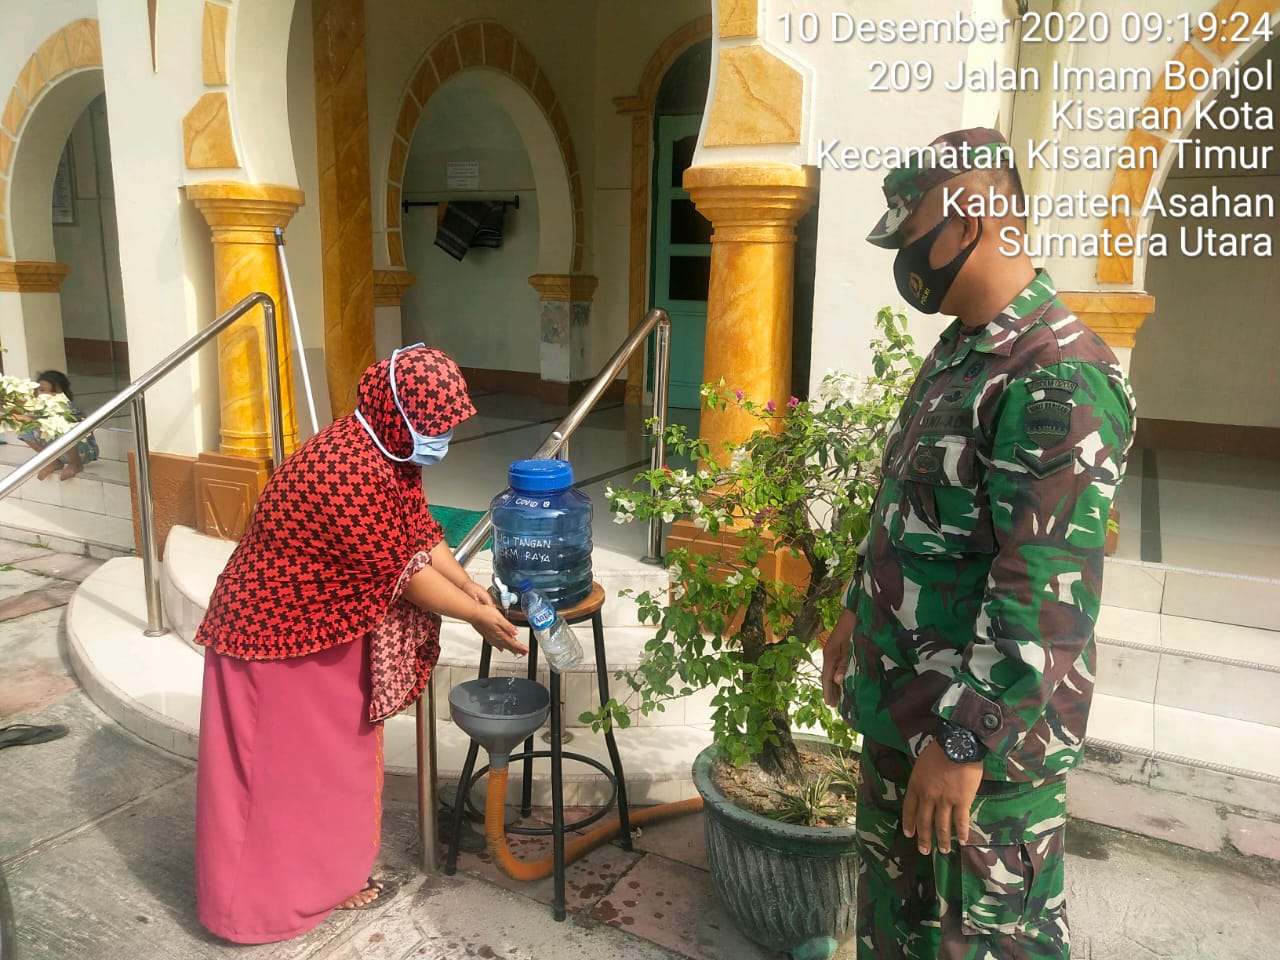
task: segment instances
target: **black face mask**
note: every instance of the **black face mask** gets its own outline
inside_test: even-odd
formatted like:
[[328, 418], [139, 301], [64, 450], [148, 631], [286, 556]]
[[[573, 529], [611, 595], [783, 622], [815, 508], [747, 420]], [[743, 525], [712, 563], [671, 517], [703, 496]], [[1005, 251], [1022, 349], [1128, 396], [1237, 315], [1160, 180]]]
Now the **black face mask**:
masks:
[[945, 217], [930, 231], [900, 249], [894, 263], [894, 274], [898, 290], [905, 299], [924, 314], [936, 314], [940, 309], [943, 301], [963, 266], [981, 239], [983, 228], [981, 219], [977, 219], [978, 233], [973, 242], [940, 268], [931, 266], [930, 255], [936, 240], [955, 215], [954, 213]]

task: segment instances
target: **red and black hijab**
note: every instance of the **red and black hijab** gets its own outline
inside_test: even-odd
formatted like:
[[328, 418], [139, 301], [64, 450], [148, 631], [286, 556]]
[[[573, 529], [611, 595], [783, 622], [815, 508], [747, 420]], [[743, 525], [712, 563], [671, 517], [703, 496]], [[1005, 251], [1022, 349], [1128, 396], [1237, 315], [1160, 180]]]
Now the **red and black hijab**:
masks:
[[[428, 512], [418, 465], [394, 462], [381, 452], [353, 414], [336, 421], [308, 441], [276, 470], [254, 509], [252, 522], [218, 581], [196, 639], [227, 655], [255, 660], [300, 656], [360, 638], [384, 615], [393, 597], [397, 580], [415, 553], [435, 548], [444, 533]], [[419, 432], [432, 436], [443, 434], [476, 413], [461, 373], [452, 359], [434, 348], [416, 347], [398, 353], [394, 366], [400, 404]], [[389, 359], [368, 367], [358, 387], [358, 408], [391, 455], [405, 457], [413, 450], [409, 430], [392, 396]]]

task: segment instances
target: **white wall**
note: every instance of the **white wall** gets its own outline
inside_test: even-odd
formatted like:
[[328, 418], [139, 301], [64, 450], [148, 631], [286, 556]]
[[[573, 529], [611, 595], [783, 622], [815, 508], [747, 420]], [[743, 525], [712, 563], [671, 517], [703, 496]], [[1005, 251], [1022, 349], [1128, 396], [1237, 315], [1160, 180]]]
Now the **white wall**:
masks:
[[98, 98], [81, 116], [70, 138], [74, 168], [77, 221], [76, 225], [53, 225], [56, 260], [72, 268], [60, 288], [63, 337], [102, 341], [125, 341], [124, 306], [120, 288], [119, 247], [111, 172], [111, 156], [104, 98]]
[[[204, 92], [201, 74], [202, 4], [170, 4], [162, 6], [158, 69], [153, 71], [146, 4], [125, 5], [103, 0], [104, 16], [100, 23], [113, 160], [113, 179], [121, 244], [120, 263], [132, 375], [136, 378], [214, 318], [211, 242], [207, 224], [181, 191], [186, 175], [180, 120]], [[218, 420], [216, 349], [204, 349], [199, 361], [186, 364], [148, 392], [151, 444], [157, 450], [188, 455], [216, 448]]]
[[628, 334], [631, 194], [632, 115], [618, 113], [613, 98], [637, 94], [645, 66], [665, 39], [687, 23], [712, 12], [706, 0], [653, 0], [644, 4], [616, 4], [596, 20], [594, 82], [597, 92], [592, 102], [596, 149], [591, 165], [594, 172], [593, 215], [588, 221], [588, 242], [593, 272], [601, 279], [592, 305], [589, 365], [594, 371], [604, 366]]
[[[366, 7], [367, 32], [366, 36], [372, 207], [374, 224], [374, 268], [387, 266], [385, 197], [387, 168], [392, 138], [403, 95], [429, 49], [441, 37], [465, 21], [491, 19], [503, 23], [531, 51], [551, 83], [566, 114], [581, 164], [591, 154], [592, 144], [588, 106], [591, 96], [592, 28], [597, 6], [564, 0], [549, 0], [533, 5], [512, 0], [473, 0], [466, 5], [465, 18], [448, 5], [423, 4], [412, 0], [393, 0]], [[570, 269], [567, 263], [559, 271]]]
[[[293, 68], [292, 45], [298, 38], [297, 24], [304, 23], [309, 40], [311, 31], [310, 4], [297, 3], [293, 0], [239, 0], [230, 11], [232, 26], [228, 31], [227, 63], [233, 114], [242, 153], [241, 158], [248, 182], [296, 186], [295, 153], [290, 136], [294, 123], [289, 114], [294, 100], [291, 72]], [[303, 8], [301, 15], [296, 14], [295, 7]]]
[[402, 213], [406, 267], [418, 280], [406, 291], [402, 306], [403, 343], [422, 341], [447, 351], [461, 366], [537, 373], [540, 338], [539, 301], [527, 278], [538, 270], [539, 206], [533, 171], [522, 138], [514, 123], [482, 85], [470, 81], [475, 74], [464, 73], [450, 80], [428, 103], [419, 122], [406, 166], [403, 197], [407, 200], [428, 200], [460, 196], [447, 185], [447, 164], [451, 161], [474, 161], [479, 164], [480, 187], [475, 196], [487, 198], [520, 198], [520, 209], [507, 209], [504, 216], [504, 246], [499, 249], [473, 249], [459, 262], [434, 245], [438, 207], [414, 207]]
[[[1149, 68], [1160, 78], [1165, 61], [1177, 54], [1180, 42], [1124, 42], [1114, 37], [1125, 11], [1156, 12], [1171, 20], [1183, 13], [1208, 10], [1216, 6], [1213, 0], [1149, 0], [1140, 4], [1126, 0], [1083, 0], [1079, 6], [1085, 13], [1104, 13], [1113, 33], [1113, 41], [1106, 44], [1063, 44], [1059, 55], [1066, 65], [1097, 70], [1107, 67]], [[1045, 87], [1038, 93], [1019, 94], [1013, 140], [1021, 163], [1025, 158], [1027, 140], [1058, 137], [1065, 146], [1116, 146], [1126, 143], [1127, 130], [1053, 130], [1048, 124], [1051, 100], [1081, 96], [1090, 106], [1127, 108], [1144, 104], [1150, 95], [1145, 89], [1116, 92], [1060, 93]], [[1094, 170], [1052, 170], [1028, 177], [1027, 190], [1066, 195], [1082, 190], [1091, 195], [1107, 195], [1114, 176], [1114, 169]], [[1047, 265], [1061, 290], [1091, 290], [1098, 289], [1095, 257], [1056, 257], [1047, 261], [1034, 257], [1038, 265]], [[1067, 219], [1055, 217], [1039, 227], [1041, 233], [1095, 234], [1103, 228], [1102, 218], [1078, 216]], [[1023, 48], [1033, 55], [1027, 62], [1041, 66], [1042, 77], [1049, 78], [1048, 60], [1053, 51], [1047, 44]], [[1137, 262], [1134, 289], [1145, 289], [1142, 262]]]
[[[1277, 307], [1280, 302], [1280, 263], [1275, 252], [1269, 257], [1186, 257], [1150, 258], [1146, 273], [1146, 290], [1156, 298], [1156, 310], [1138, 333], [1130, 372], [1143, 416], [1159, 419], [1280, 428], [1280, 378], [1276, 377]], [[1161, 194], [1208, 194], [1215, 186], [1223, 193], [1270, 197], [1276, 209], [1280, 209], [1280, 163], [1258, 176], [1237, 170], [1172, 169]], [[1280, 249], [1280, 225], [1274, 215], [1251, 218], [1213, 218], [1203, 224], [1222, 232], [1269, 234], [1273, 251]], [[1202, 133], [1198, 136], [1211, 144], [1279, 143], [1280, 134], [1272, 131]], [[1244, 95], [1252, 105], [1267, 105], [1280, 116], [1280, 90]], [[1195, 228], [1199, 221], [1157, 218], [1154, 229], [1174, 235], [1185, 225]], [[1280, 67], [1280, 39], [1258, 54], [1254, 64], [1269, 56]]]
[[[1048, 104], [1065, 94], [1050, 87], [1050, 64], [1054, 56], [1076, 67], [1147, 66], [1160, 73], [1164, 60], [1176, 53], [1179, 43], [1125, 43], [1117, 35], [1125, 11], [1175, 16], [1210, 9], [1213, 0], [1167, 0], [1136, 3], [1113, 0], [1082, 0], [1074, 4], [1032, 0], [1033, 12], [1077, 9], [1105, 15], [1115, 37], [1109, 44], [1020, 44], [1020, 29], [1010, 28], [1002, 43], [926, 45], [832, 42], [833, 14], [894, 20], [953, 17], [957, 10], [982, 20], [1012, 17], [1014, 4], [997, 0], [921, 0], [911, 4], [909, 18], [900, 6], [865, 0], [814, 0], [804, 5], [784, 0], [766, 0], [761, 13], [768, 50], [795, 65], [807, 78], [804, 128], [801, 147], [699, 148], [697, 163], [773, 160], [821, 165], [821, 200], [815, 293], [812, 378], [833, 365], [865, 370], [874, 315], [881, 305], [903, 306], [891, 277], [893, 254], [865, 244], [865, 235], [884, 209], [881, 183], [887, 170], [841, 169], [820, 148], [838, 139], [842, 146], [922, 145], [944, 131], [982, 125], [999, 127], [1009, 135], [1031, 192], [1107, 194], [1114, 170], [1030, 171], [1026, 162], [1028, 140], [1053, 136], [1070, 146], [1123, 144], [1127, 131], [1052, 130], [1048, 126]], [[1043, 81], [1040, 93], [969, 89], [949, 91], [945, 87], [965, 64], [970, 66], [1038, 67]], [[929, 90], [873, 91], [869, 88], [873, 60], [924, 62], [934, 71]], [[1097, 290], [1095, 258], [1055, 258], [1038, 264], [1049, 267], [1061, 290]], [[948, 318], [928, 318], [908, 310], [911, 329], [922, 351], [928, 348]], [[1147, 91], [1082, 94], [1090, 105], [1129, 106], [1146, 102]], [[1098, 232], [1102, 219], [1078, 217], [1044, 223], [1040, 232]], [[812, 43], [800, 40], [799, 17], [814, 13], [820, 34]], [[782, 17], [791, 14], [792, 40], [786, 42]], [[1141, 262], [1134, 288], [1144, 288]], [[716, 45], [733, 46], [750, 41], [728, 40]]]
[[[645, 65], [663, 39], [687, 22], [711, 11], [707, 0], [655, 0], [641, 4], [599, 4], [568, 0], [543, 0], [536, 4], [507, 0], [476, 0], [467, 4], [465, 20], [494, 19], [507, 26], [531, 52], [547, 76], [568, 119], [580, 168], [585, 214], [585, 254], [582, 272], [599, 277], [591, 318], [590, 361], [594, 369], [603, 365], [626, 335], [627, 323], [631, 117], [618, 115], [612, 98], [635, 94]], [[403, 92], [432, 42], [463, 21], [444, 6], [399, 0], [367, 6], [367, 34], [372, 202], [375, 236], [375, 267], [386, 266], [384, 197], [390, 142]], [[570, 265], [539, 263], [538, 270], [546, 272], [568, 272]], [[522, 297], [528, 281], [521, 277], [509, 295]], [[543, 196], [541, 221], [554, 213]], [[404, 238], [407, 247], [415, 228], [408, 225]], [[527, 220], [523, 193], [520, 219]], [[422, 214], [410, 213], [406, 224]]]
[[[331, 419], [324, 359], [323, 265], [321, 236], [319, 182], [317, 159], [315, 91], [311, 0], [297, 0], [290, 33], [287, 69], [289, 135], [297, 184], [304, 194], [304, 201], [285, 230], [286, 255], [316, 408], [317, 419], [322, 429]], [[310, 435], [311, 428], [300, 368], [295, 378], [295, 406], [301, 440]], [[295, 364], [300, 359], [294, 349]]]
[[[52, 108], [58, 129], [37, 130], [35, 151], [19, 150], [6, 191], [9, 218], [0, 226], [8, 235], [15, 258], [45, 260], [54, 258], [48, 194], [41, 200], [45, 175], [51, 188], [60, 146], [58, 135], [63, 142], [95, 87], [101, 90], [101, 79], [92, 71], [62, 84], [63, 89]], [[65, 368], [57, 296], [0, 292], [0, 342], [5, 350], [0, 363], [9, 374], [28, 375], [45, 366]], [[42, 42], [73, 20], [96, 17], [96, 4], [91, 0], [53, 0], [8, 11], [0, 36], [0, 97], [7, 99], [21, 71]], [[33, 152], [42, 154], [27, 177], [18, 166], [26, 152], [30, 161]], [[53, 169], [45, 170], [45, 147], [52, 156]], [[40, 182], [34, 189], [28, 188], [34, 179]], [[65, 105], [80, 99], [78, 106]], [[11, 129], [10, 134], [28, 133]]]
[[[823, 156], [823, 146], [921, 146], [946, 130], [998, 124], [1003, 99], [998, 95], [946, 91], [942, 85], [955, 75], [968, 49], [959, 45], [921, 47], [917, 45], [837, 43], [832, 33], [833, 15], [850, 13], [859, 18], [907, 19], [900, 6], [865, 0], [816, 0], [803, 4], [773, 0], [763, 5], [764, 38], [770, 52], [791, 63], [807, 77], [803, 142], [799, 147], [711, 148], [700, 146], [694, 162], [702, 164], [760, 159], [822, 166], [812, 344], [811, 382], [833, 367], [868, 372], [871, 363], [868, 349], [878, 309], [887, 305], [906, 310], [892, 278], [892, 253], [866, 244], [865, 237], [885, 208], [881, 185], [887, 170], [834, 168]], [[936, 78], [927, 94], [871, 90], [873, 60], [927, 60]], [[951, 17], [958, 8], [985, 19], [1002, 15], [995, 0], [918, 0], [911, 4], [910, 18]], [[910, 330], [922, 352], [927, 351], [947, 321], [909, 311]], [[801, 42], [798, 18], [805, 13], [816, 14], [820, 32], [815, 42]], [[997, 48], [982, 48], [979, 58], [1006, 60], [1011, 52]], [[792, 40], [786, 43], [782, 15], [791, 14]]]

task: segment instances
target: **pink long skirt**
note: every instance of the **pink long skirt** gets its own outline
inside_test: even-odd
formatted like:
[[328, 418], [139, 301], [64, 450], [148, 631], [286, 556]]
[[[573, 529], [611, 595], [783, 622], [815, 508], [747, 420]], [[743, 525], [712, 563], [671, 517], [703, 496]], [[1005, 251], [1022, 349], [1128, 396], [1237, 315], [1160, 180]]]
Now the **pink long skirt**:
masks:
[[198, 916], [207, 930], [230, 941], [247, 944], [280, 941], [302, 934], [325, 919], [334, 906], [365, 887], [379, 848], [383, 770], [382, 725], [367, 722], [369, 687], [367, 639], [303, 657], [276, 661], [243, 661], [206, 650], [197, 771], [196, 866]]

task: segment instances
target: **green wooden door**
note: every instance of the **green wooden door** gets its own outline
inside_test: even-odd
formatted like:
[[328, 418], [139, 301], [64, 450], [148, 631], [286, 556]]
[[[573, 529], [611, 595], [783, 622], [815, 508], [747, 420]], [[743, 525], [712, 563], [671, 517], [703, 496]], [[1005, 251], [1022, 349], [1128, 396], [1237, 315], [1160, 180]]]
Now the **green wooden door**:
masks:
[[657, 160], [654, 189], [655, 197], [651, 300], [653, 305], [667, 310], [672, 322], [671, 359], [669, 402], [672, 407], [699, 409], [702, 380], [711, 253], [711, 225], [697, 210], [682, 185], [683, 173], [692, 163], [701, 117], [691, 116], [659, 116], [657, 126]]

